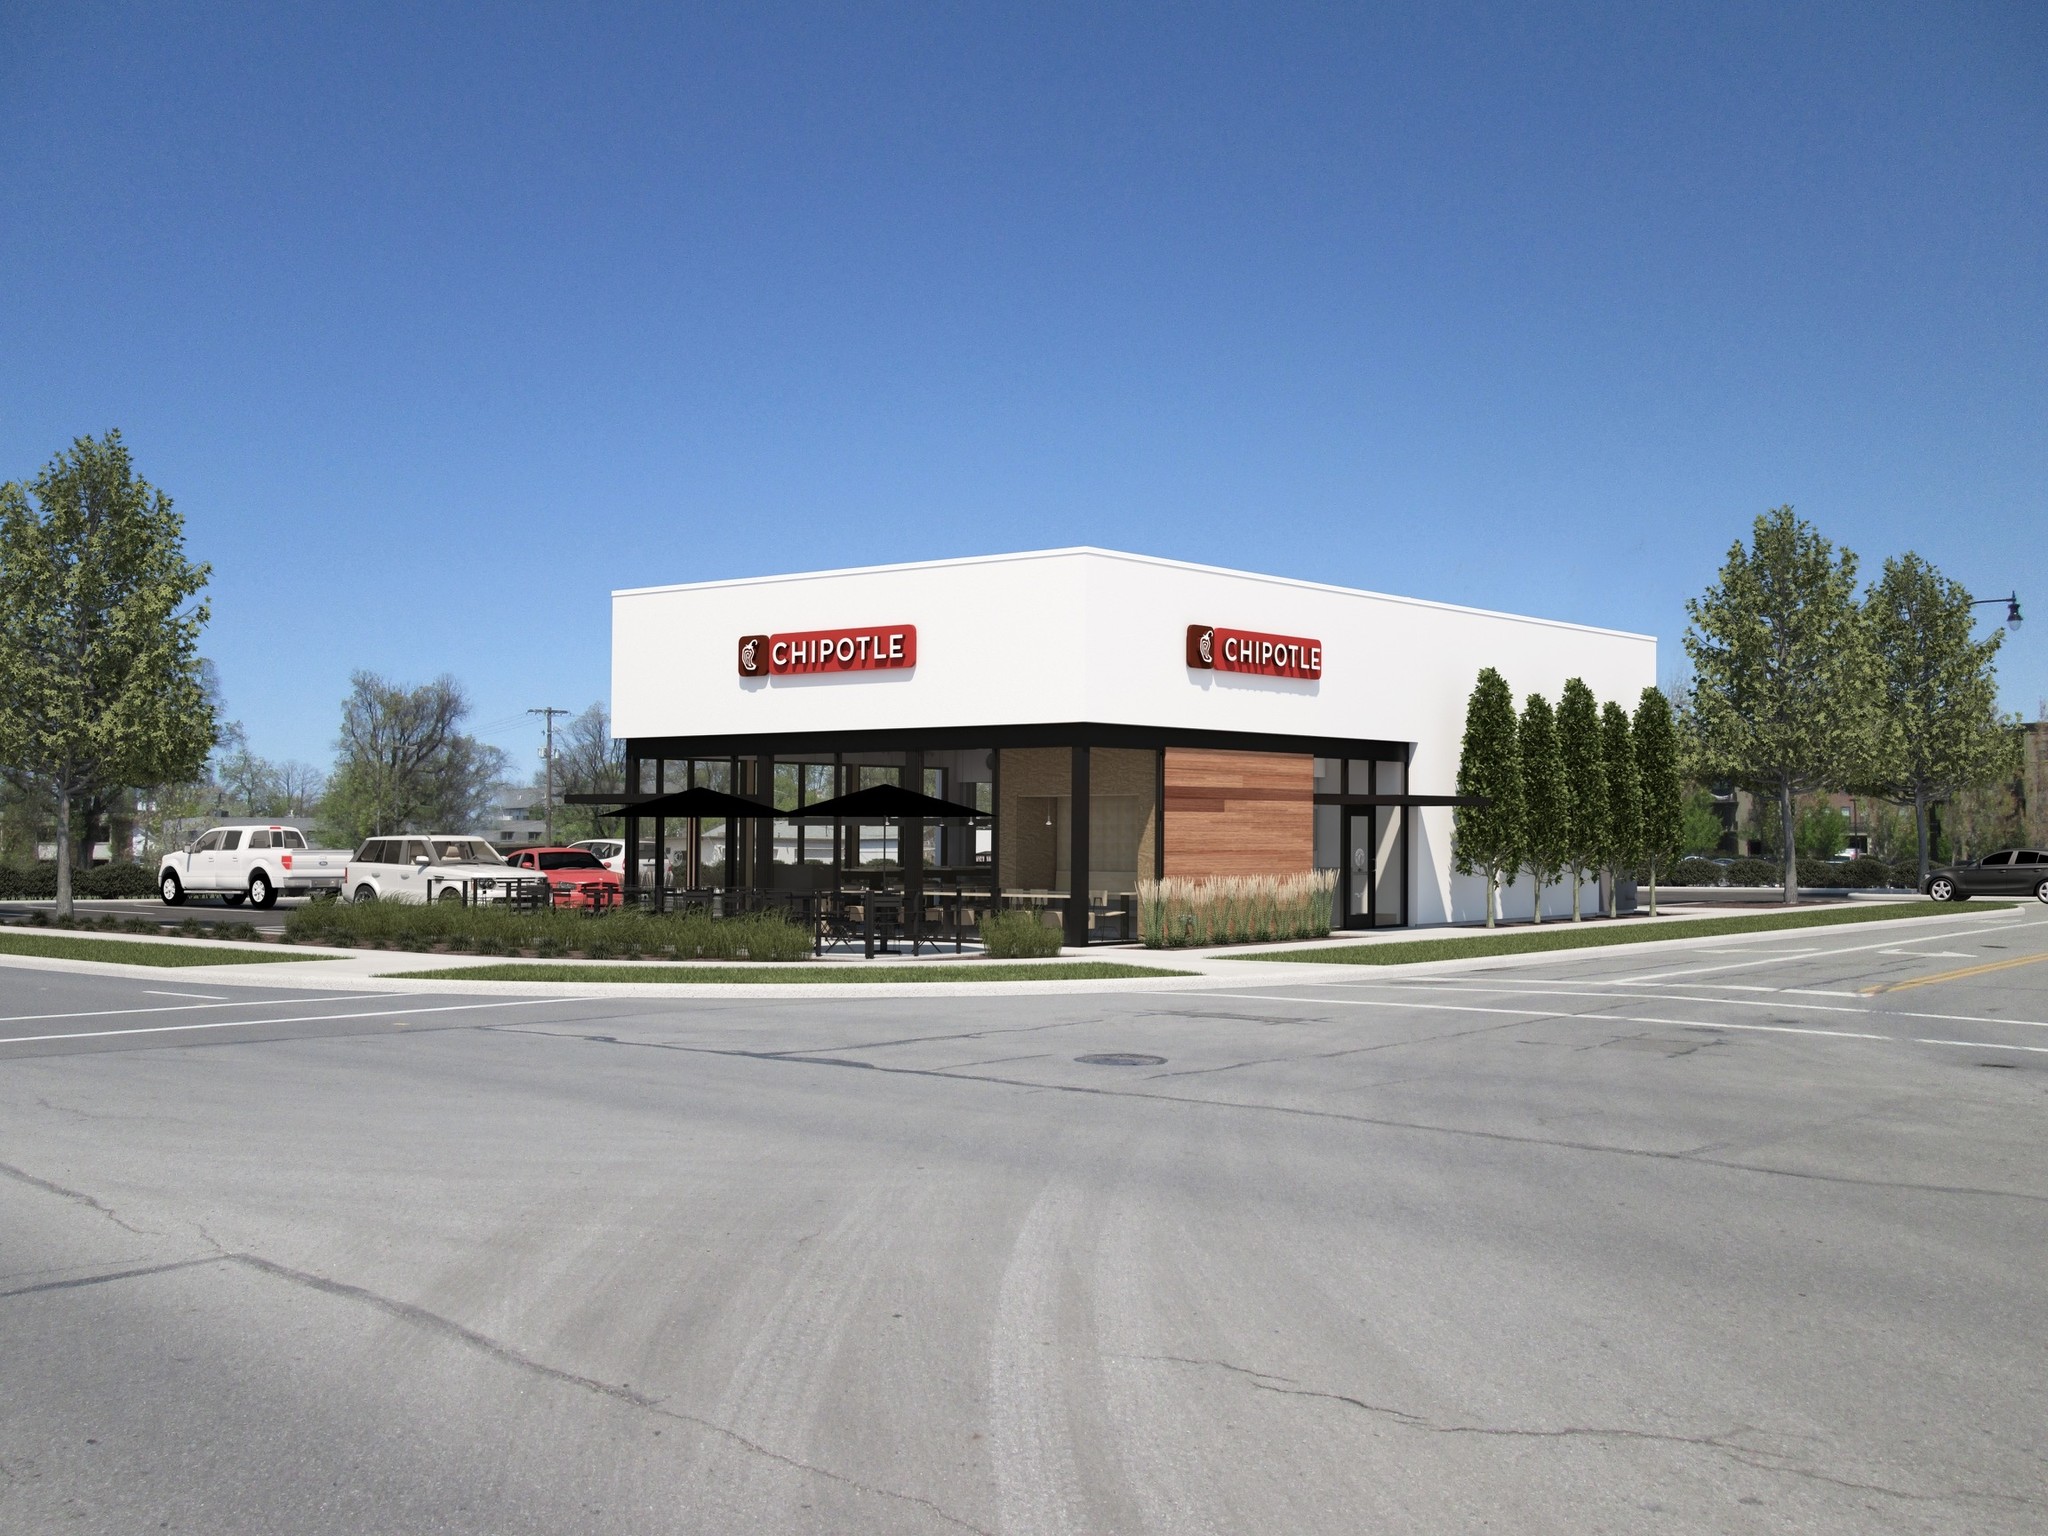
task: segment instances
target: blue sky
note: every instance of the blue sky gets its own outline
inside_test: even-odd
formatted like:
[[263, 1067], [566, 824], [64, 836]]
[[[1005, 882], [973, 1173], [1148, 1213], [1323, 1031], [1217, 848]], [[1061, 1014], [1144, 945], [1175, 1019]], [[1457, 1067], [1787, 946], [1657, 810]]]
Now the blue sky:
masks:
[[0, 475], [26, 478], [75, 435], [118, 426], [215, 571], [207, 648], [258, 751], [325, 764], [350, 670], [462, 680], [486, 735], [532, 761], [530, 706], [604, 698], [612, 587], [1087, 542], [1655, 633], [1668, 672], [1694, 596], [1756, 514], [1787, 501], [1866, 562], [1913, 547], [1981, 594], [2017, 587], [2034, 615], [2003, 654], [2006, 705], [2035, 714], [2048, 677], [2048, 10], [2021, 4], [1652, 7], [1384, 6], [59, 7], [0, 2]]

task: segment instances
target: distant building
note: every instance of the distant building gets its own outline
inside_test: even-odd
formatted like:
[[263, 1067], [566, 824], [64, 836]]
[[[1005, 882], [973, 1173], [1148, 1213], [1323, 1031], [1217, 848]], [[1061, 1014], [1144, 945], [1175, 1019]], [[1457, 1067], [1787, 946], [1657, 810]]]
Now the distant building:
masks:
[[494, 787], [481, 824], [481, 830], [492, 843], [501, 847], [538, 845], [546, 837], [546, 821], [538, 812], [544, 809], [535, 803], [536, 793], [533, 785], [501, 784]]
[[2034, 848], [2048, 848], [2048, 719], [2027, 724], [2022, 729], [2022, 774], [2021, 785], [2023, 840]]

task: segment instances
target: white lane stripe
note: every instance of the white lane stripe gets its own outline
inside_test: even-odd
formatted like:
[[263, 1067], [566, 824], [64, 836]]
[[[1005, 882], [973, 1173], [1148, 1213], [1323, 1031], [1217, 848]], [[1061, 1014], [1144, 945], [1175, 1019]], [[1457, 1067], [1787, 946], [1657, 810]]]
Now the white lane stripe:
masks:
[[[1470, 1005], [1432, 1004], [1390, 1000], [1384, 1002], [1357, 998], [1308, 998], [1236, 993], [1189, 992], [1178, 995], [1209, 997], [1227, 1000], [1287, 1001], [1374, 1007], [1405, 1007], [1419, 1010], [1511, 1015], [1535, 1022], [1550, 1020], [1592, 1023], [1626, 1023], [1710, 1031], [1725, 1030], [1839, 1038], [1890, 1043], [1907, 1043], [1906, 1038], [1874, 1033], [1771, 1025], [1605, 1014], [1547, 1013], [1536, 1010], [1487, 1008]], [[2048, 1053], [2048, 1047], [2001, 1047], [1969, 1042], [1917, 1041], [1912, 1043], [1952, 1044], [1982, 1048]]]
[[1917, 1039], [1913, 1043], [2015, 1052], [2040, 1053], [2048, 1054], [2048, 1047], [2038, 1046], [2005, 1045], [1996, 1043], [1930, 1039]]
[[264, 1019], [134, 1027], [121, 1029], [71, 1032], [23, 1037], [0, 1037], [0, 1047], [17, 1044], [176, 1032], [190, 1032], [228, 1028], [246, 1028], [314, 1022], [390, 1017], [400, 1014], [414, 1015], [452, 1011], [469, 1011], [560, 1003], [569, 999], [539, 998], [456, 1005]]
[[143, 989], [144, 995], [150, 995], [191, 1000], [218, 1002], [226, 1000], [223, 995], [195, 994], [147, 989]]
[[[1789, 952], [1777, 952], [1746, 961], [1613, 978], [1616, 984], [1686, 977], [1780, 962], [1796, 958], [1809, 959], [1818, 956], [1833, 957], [1923, 942], [1954, 941], [1954, 934], [1936, 933], [1917, 938], [1902, 939], [1894, 935], [1876, 943], [1853, 946], [1836, 946]], [[1953, 921], [1957, 919], [1923, 919], [1930, 922]]]
[[1735, 1030], [1749, 1032], [1766, 1032], [1864, 1040], [1897, 1042], [1898, 1038], [1882, 1034], [1819, 1029], [1777, 1025], [1746, 1024], [1730, 1022], [1691, 1021], [1686, 1027], [1701, 1030]]
[[[1546, 985], [1546, 990], [1523, 994], [1532, 998], [1552, 997], [1611, 998], [1660, 1001], [1685, 1001], [1720, 1007], [1772, 1008], [1793, 1011], [1819, 1011], [1879, 1018], [1913, 1019], [2039, 1028], [2048, 1028], [2048, 1022], [1995, 1016], [1961, 1016], [1883, 1008], [1857, 1007], [1787, 1001], [1781, 996], [1769, 1001], [1742, 998], [1700, 997], [1670, 992], [1632, 994], [1615, 991], [1569, 991], [1563, 983]], [[1491, 985], [1431, 983], [1426, 990], [1436, 995], [1446, 991], [1491, 996], [1514, 996], [1521, 981]], [[1395, 979], [1374, 983], [1326, 983], [1322, 985], [1353, 985], [1383, 990], [1425, 984], [1423, 978], [1408, 980]], [[1859, 994], [1827, 994], [1831, 996], [1859, 996]], [[1572, 1017], [1598, 1017], [1591, 1013]]]
[[[336, 994], [323, 994], [298, 998], [260, 998], [211, 1004], [165, 1005], [138, 1008], [98, 1010], [12, 1016], [0, 1016], [0, 1024], [19, 1022], [39, 1022], [62, 1019], [116, 1017], [179, 1011], [196, 1011], [207, 1007], [292, 1006], [305, 1003], [331, 1002]], [[394, 998], [426, 995], [414, 991], [361, 993], [367, 1001], [386, 1001]]]

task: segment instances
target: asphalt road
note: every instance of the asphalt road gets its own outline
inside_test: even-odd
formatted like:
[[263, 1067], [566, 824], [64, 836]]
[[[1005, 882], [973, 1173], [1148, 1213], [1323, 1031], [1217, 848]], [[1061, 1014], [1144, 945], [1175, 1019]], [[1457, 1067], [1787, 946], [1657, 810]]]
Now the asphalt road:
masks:
[[985, 998], [582, 1000], [250, 991], [183, 970], [141, 983], [0, 966], [0, 1530], [119, 1532], [2038, 1532], [2048, 1525], [2048, 913], [1936, 921], [1309, 985], [1278, 965], [1270, 982], [1197, 991]]

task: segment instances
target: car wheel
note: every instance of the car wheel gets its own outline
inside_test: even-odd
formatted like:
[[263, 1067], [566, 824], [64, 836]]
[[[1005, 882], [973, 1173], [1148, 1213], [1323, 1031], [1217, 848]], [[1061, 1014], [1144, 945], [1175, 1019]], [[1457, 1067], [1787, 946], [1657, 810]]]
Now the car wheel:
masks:
[[221, 898], [224, 904], [230, 907], [240, 907], [246, 898], [245, 893], [237, 892], [224, 892]]
[[377, 891], [372, 887], [366, 884], [358, 887], [352, 898], [353, 902], [360, 904], [365, 903], [374, 903], [379, 900]]
[[248, 893], [248, 898], [252, 906], [259, 909], [266, 910], [273, 908], [277, 898], [277, 891], [263, 872], [257, 871], [251, 877]]
[[1957, 891], [1953, 881], [1945, 877], [1938, 877], [1930, 881], [1927, 890], [1929, 895], [1934, 901], [1949, 902], [1957, 899]]
[[182, 904], [185, 899], [185, 893], [177, 875], [167, 870], [162, 876], [160, 887], [161, 900], [165, 906], [174, 906]]
[[2037, 886], [2034, 893], [2037, 899], [2043, 903], [2048, 905], [2048, 880], [2043, 880]]
[[458, 889], [449, 888], [440, 892], [436, 900], [443, 904], [461, 904], [463, 900], [463, 893]]

